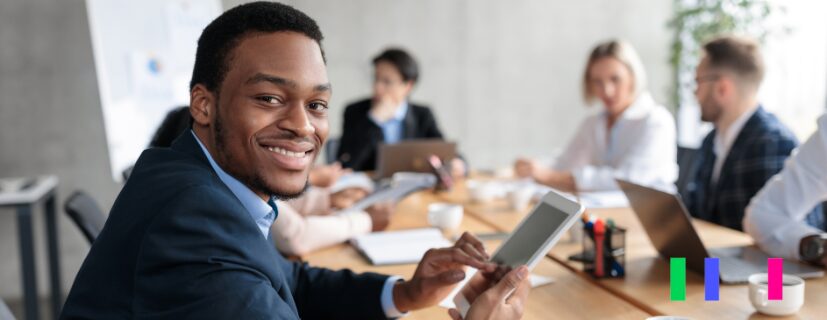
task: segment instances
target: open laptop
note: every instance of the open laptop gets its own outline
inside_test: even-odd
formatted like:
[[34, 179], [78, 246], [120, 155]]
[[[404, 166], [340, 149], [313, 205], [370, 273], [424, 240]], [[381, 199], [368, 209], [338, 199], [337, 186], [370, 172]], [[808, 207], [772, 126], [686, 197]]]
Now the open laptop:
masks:
[[397, 143], [389, 144], [380, 144], [377, 155], [377, 164], [374, 179], [380, 179], [387, 178], [398, 172], [417, 172], [430, 173], [432, 170], [428, 162], [429, 155], [435, 155], [446, 162], [456, 157], [456, 144], [452, 142], [448, 142], [441, 140], [405, 140]]
[[[711, 257], [719, 258], [720, 281], [728, 284], [745, 283], [751, 274], [767, 272], [767, 260], [770, 256], [754, 246], [707, 249], [702, 242], [692, 223], [691, 219], [680, 198], [676, 195], [625, 181], [616, 179], [620, 187], [625, 194], [654, 246], [662, 257], [666, 259], [673, 257], [685, 257], [687, 268], [700, 274], [704, 274], [704, 258]], [[785, 260], [783, 266], [783, 272], [805, 278], [820, 277], [824, 275], [824, 269]]]

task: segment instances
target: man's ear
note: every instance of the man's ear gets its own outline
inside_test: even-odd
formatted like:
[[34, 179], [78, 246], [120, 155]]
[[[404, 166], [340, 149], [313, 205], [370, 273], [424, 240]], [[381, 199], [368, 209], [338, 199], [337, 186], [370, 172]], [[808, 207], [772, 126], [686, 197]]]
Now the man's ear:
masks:
[[412, 80], [408, 80], [410, 81], [405, 81], [404, 84], [406, 92], [406, 97], [410, 95], [412, 91], [415, 84], [416, 83]]
[[214, 118], [214, 113], [217, 112], [215, 107], [217, 102], [215, 99], [216, 96], [202, 84], [196, 84], [190, 92], [190, 103], [189, 110], [195, 124], [203, 126], [209, 126]]
[[715, 94], [719, 97], [724, 99], [729, 97], [733, 94], [735, 89], [733, 81], [730, 79], [725, 77], [718, 81], [714, 87]]

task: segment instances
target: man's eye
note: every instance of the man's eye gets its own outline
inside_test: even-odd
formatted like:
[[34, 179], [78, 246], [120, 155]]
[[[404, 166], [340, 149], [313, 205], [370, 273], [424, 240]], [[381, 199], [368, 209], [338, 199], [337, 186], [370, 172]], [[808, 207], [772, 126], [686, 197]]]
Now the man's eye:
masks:
[[329, 108], [324, 104], [322, 103], [310, 103], [308, 106], [309, 109], [319, 111], [323, 111]]
[[259, 100], [268, 103], [278, 103], [280, 102], [277, 97], [271, 96], [260, 96], [255, 98]]

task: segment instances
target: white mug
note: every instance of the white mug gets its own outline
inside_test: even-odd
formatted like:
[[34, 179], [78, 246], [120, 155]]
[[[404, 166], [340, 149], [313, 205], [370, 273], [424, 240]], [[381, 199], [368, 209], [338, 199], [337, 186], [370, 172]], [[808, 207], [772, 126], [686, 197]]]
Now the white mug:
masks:
[[472, 180], [466, 181], [466, 186], [469, 192], [472, 202], [479, 203], [484, 203], [492, 200], [496, 195], [496, 187], [490, 183], [480, 181]]
[[429, 224], [444, 231], [456, 230], [461, 224], [463, 216], [463, 205], [444, 203], [433, 203], [428, 206], [428, 220]]
[[768, 315], [779, 316], [790, 315], [795, 313], [801, 308], [804, 303], [805, 281], [801, 278], [796, 276], [784, 274], [782, 278], [782, 300], [768, 300], [768, 277], [767, 273], [752, 274], [748, 279], [749, 285], [749, 297], [750, 301], [757, 311]]
[[508, 199], [510, 208], [515, 211], [521, 211], [525, 209], [528, 205], [532, 198], [535, 192], [534, 188], [527, 186], [520, 186], [516, 187], [508, 193]]

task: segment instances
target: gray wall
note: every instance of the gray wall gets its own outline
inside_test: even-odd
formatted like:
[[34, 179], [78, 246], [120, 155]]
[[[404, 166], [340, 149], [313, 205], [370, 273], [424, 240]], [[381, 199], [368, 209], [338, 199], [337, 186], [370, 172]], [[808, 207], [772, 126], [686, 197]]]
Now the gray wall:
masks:
[[[370, 58], [388, 45], [400, 45], [412, 51], [422, 64], [423, 76], [413, 99], [433, 106], [444, 132], [458, 142], [473, 165], [488, 167], [508, 165], [516, 155], [544, 155], [562, 146], [587, 111], [580, 99], [579, 82], [586, 54], [596, 42], [620, 35], [638, 47], [648, 71], [652, 90], [657, 100], [665, 102], [670, 75], [667, 59], [670, 34], [665, 25], [671, 13], [671, 1], [625, 1], [603, 0], [560, 1], [482, 1], [460, 0], [352, 1], [322, 0], [290, 2], [319, 21], [327, 38], [324, 44], [329, 60], [329, 71], [335, 90], [331, 119], [334, 135], [340, 134], [342, 108], [346, 102], [369, 95], [371, 74]], [[111, 181], [84, 2], [80, 0], [2, 0], [0, 8], [0, 176], [55, 174], [61, 179], [60, 202], [74, 189], [89, 190], [107, 210], [121, 187]], [[0, 298], [13, 299], [20, 296], [19, 269], [14, 212], [2, 209], [0, 219]], [[60, 227], [64, 282], [67, 291], [88, 247], [78, 231], [61, 213]], [[39, 255], [41, 279], [45, 279], [45, 255]], [[42, 296], [47, 292], [45, 280], [40, 282]], [[36, 244], [45, 252], [41, 236]], [[226, 8], [239, 1], [225, 1]]]
[[[54, 174], [60, 178], [59, 194], [61, 203], [72, 190], [80, 188], [90, 191], [107, 208], [113, 201], [120, 187], [113, 182], [110, 175], [98, 94], [85, 6], [83, 0], [2, 0], [0, 4], [0, 177]], [[12, 210], [0, 209], [0, 297], [14, 301], [21, 296], [16, 220]], [[89, 246], [60, 210], [60, 249], [63, 256], [63, 278], [67, 290]], [[41, 295], [47, 295], [45, 241], [42, 231], [42, 214], [38, 213], [35, 221], [39, 233], [35, 239], [39, 254], [36, 258], [39, 266]]]
[[[328, 69], [334, 88], [331, 119], [332, 135], [341, 133], [341, 113], [346, 102], [369, 95], [372, 75], [370, 59], [389, 45], [397, 45], [409, 49], [420, 62], [423, 75], [412, 99], [431, 105], [443, 130], [450, 138], [460, 142], [460, 147], [473, 165], [487, 167], [509, 165], [516, 155], [548, 155], [563, 145], [588, 111], [581, 99], [579, 82], [588, 53], [596, 43], [614, 37], [625, 37], [638, 49], [648, 72], [650, 87], [657, 101], [666, 102], [672, 73], [667, 61], [671, 35], [666, 25], [671, 15], [672, 1], [610, 0], [555, 1], [539, 0], [486, 1], [454, 0], [406, 0], [400, 1], [366, 0], [349, 1], [322, 0], [318, 1], [287, 1], [317, 20], [326, 36], [324, 44], [328, 59]], [[245, 2], [224, 0], [226, 8]]]

